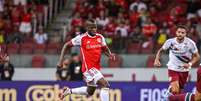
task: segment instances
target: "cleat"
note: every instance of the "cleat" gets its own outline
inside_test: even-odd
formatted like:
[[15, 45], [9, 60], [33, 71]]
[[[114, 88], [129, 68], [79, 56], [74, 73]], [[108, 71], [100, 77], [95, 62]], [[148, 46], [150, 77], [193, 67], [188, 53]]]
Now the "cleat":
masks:
[[71, 89], [67, 87], [65, 87], [62, 91], [60, 94], [59, 92], [59, 96], [60, 100], [63, 100], [66, 96], [71, 94]]

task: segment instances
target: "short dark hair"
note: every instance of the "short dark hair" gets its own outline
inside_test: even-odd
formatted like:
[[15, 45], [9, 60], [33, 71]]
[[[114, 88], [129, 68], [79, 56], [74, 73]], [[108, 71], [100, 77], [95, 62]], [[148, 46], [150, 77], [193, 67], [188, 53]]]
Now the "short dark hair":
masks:
[[185, 29], [187, 33], [189, 31], [188, 27], [185, 25], [179, 24], [178, 26], [177, 24], [177, 29], [180, 28]]

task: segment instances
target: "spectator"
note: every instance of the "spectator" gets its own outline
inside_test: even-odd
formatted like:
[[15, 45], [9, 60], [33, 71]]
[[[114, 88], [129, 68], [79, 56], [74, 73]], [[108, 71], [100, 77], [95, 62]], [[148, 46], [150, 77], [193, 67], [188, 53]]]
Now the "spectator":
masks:
[[9, 62], [7, 62], [3, 64], [0, 64], [1, 74], [0, 72], [1, 80], [11, 81], [14, 74], [14, 66]]
[[5, 1], [4, 0], [0, 0], [0, 12], [3, 12], [4, 10], [4, 3]]
[[29, 37], [31, 33], [32, 29], [31, 20], [32, 22], [32, 16], [31, 9], [24, 8], [24, 13], [25, 13], [22, 17], [22, 21], [20, 25], [19, 31], [27, 37]]
[[147, 5], [140, 0], [137, 0], [130, 5], [130, 9], [131, 11], [134, 10], [134, 7], [137, 6], [137, 11], [139, 12], [143, 11], [141, 10], [143, 9], [147, 10]]
[[106, 16], [105, 12], [104, 11], [100, 11], [100, 16], [96, 18], [97, 22], [98, 27], [99, 26], [104, 27], [109, 23], [109, 20]]
[[39, 26], [38, 31], [39, 32], [34, 34], [34, 39], [37, 44], [45, 44], [47, 42], [48, 38], [47, 34], [43, 31], [43, 27], [41, 26]]
[[69, 68], [70, 60], [69, 59], [65, 59], [63, 63], [62, 67], [57, 67], [56, 75], [56, 79], [58, 80], [67, 81], [65, 80], [69, 81], [70, 79], [70, 73]]
[[80, 56], [76, 53], [74, 53], [71, 55], [72, 61], [69, 67], [70, 75], [71, 79], [70, 77], [70, 81], [79, 81], [83, 80], [83, 76], [81, 71], [82, 65], [80, 58]]
[[14, 1], [14, 5], [20, 5], [18, 4], [25, 5], [26, 5], [27, 1], [28, 0], [12, 0]]
[[12, 30], [11, 34], [8, 35], [7, 39], [7, 43], [18, 43], [18, 44], [23, 42], [23, 37], [21, 33], [19, 31], [18, 26], [14, 26], [13, 31]]
[[146, 38], [147, 36], [148, 40], [150, 38], [157, 32], [157, 27], [152, 21], [150, 18], [148, 18], [145, 23], [144, 23], [142, 27], [142, 31]]
[[137, 43], [141, 43], [143, 40], [143, 35], [140, 27], [138, 26], [133, 30], [135, 31], [131, 32], [130, 37], [132, 42]]
[[115, 53], [120, 51], [121, 49], [122, 51], [123, 44], [122, 40], [123, 41], [121, 37], [121, 31], [119, 30], [118, 29], [115, 33], [115, 35], [113, 39], [113, 45], [112, 43], [113, 48], [116, 52]]
[[9, 57], [6, 52], [6, 48], [2, 46], [0, 46], [0, 79], [3, 80], [12, 80], [12, 78], [14, 73], [14, 69], [13, 65], [9, 62]]

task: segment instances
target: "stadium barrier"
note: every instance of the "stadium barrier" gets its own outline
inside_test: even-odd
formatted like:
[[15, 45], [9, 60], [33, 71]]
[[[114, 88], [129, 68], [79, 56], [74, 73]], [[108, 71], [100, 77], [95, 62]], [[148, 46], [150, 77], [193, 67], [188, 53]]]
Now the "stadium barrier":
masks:
[[[0, 85], [0, 101], [59, 101], [58, 95], [62, 88], [66, 86], [71, 87], [77, 87], [85, 85], [83, 82], [66, 82], [46, 81], [15, 81], [11, 82], [1, 82]], [[110, 82], [111, 86], [110, 92], [110, 101], [165, 101], [165, 99], [164, 95], [167, 87], [168, 87], [168, 83], [166, 82]], [[79, 95], [75, 95], [73, 94], [69, 96], [65, 97], [65, 101], [100, 101], [99, 94], [100, 90], [96, 90], [95, 94], [93, 96], [89, 97]], [[185, 91], [191, 92], [194, 88], [194, 82], [193, 84], [192, 82], [187, 84], [185, 88], [186, 88]]]
[[[100, 70], [104, 75], [107, 80], [112, 81], [148, 81], [160, 81], [165, 82], [163, 81], [168, 81], [167, 68], [151, 68], [153, 69], [147, 68], [104, 68]], [[55, 74], [56, 70], [56, 68], [33, 68], [29, 67], [31, 68], [16, 68], [13, 80], [49, 80], [49, 81], [56, 80]], [[196, 81], [196, 68], [194, 68], [190, 70], [189, 81]]]

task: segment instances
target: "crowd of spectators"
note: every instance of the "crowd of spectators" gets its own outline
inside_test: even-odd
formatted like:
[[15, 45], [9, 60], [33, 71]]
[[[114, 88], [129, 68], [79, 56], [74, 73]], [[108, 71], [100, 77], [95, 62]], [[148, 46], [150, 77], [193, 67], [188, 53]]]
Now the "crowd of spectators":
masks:
[[149, 51], [144, 51], [150, 53], [151, 53], [163, 44], [167, 39], [172, 37], [175, 35], [175, 31], [176, 25], [181, 24], [185, 24], [189, 29], [189, 37], [193, 39], [197, 44], [200, 49], [201, 35], [201, 0], [76, 0], [73, 10], [71, 22], [71, 28], [67, 35], [67, 40], [75, 36], [80, 33], [84, 32], [83, 27], [84, 29], [84, 24], [86, 20], [92, 18], [97, 20], [98, 28], [99, 32], [106, 37], [106, 41], [113, 50], [117, 52], [128, 52], [132, 53], [133, 52], [128, 50], [134, 48], [140, 50], [136, 53], [139, 53], [143, 51], [141, 50], [150, 47]]
[[[42, 19], [43, 21], [44, 11], [44, 6], [47, 2], [47, 0], [5, 0], [1, 0], [0, 3], [0, 42], [1, 44], [10, 43], [24, 43], [28, 41], [32, 41], [34, 34], [38, 29], [37, 25], [38, 26], [42, 26], [43, 24]], [[36, 24], [36, 27], [33, 25]]]
[[[62, 40], [53, 47], [53, 45], [47, 45], [43, 48], [47, 49], [52, 48], [57, 48], [57, 52], [49, 52], [52, 53], [59, 53], [58, 51], [63, 44], [63, 43], [81, 33], [85, 32], [85, 21], [92, 18], [97, 20], [98, 27], [98, 31], [106, 37], [106, 41], [111, 49], [116, 53], [152, 53], [166, 41], [169, 38], [173, 37], [175, 34], [175, 28], [177, 24], [184, 24], [188, 26], [189, 30], [189, 37], [193, 39], [197, 44], [197, 45], [200, 50], [201, 42], [201, 0], [76, 0], [73, 9], [69, 30], [65, 30], [66, 36], [65, 34], [61, 36], [57, 34], [54, 39], [57, 40]], [[44, 12], [44, 5], [48, 5], [49, 0], [0, 0], [0, 44], [13, 44], [11, 43], [20, 44], [27, 43], [46, 44], [55, 40], [51, 41], [50, 35], [44, 31], [44, 24], [43, 20]], [[63, 29], [66, 29], [66, 23]]]

